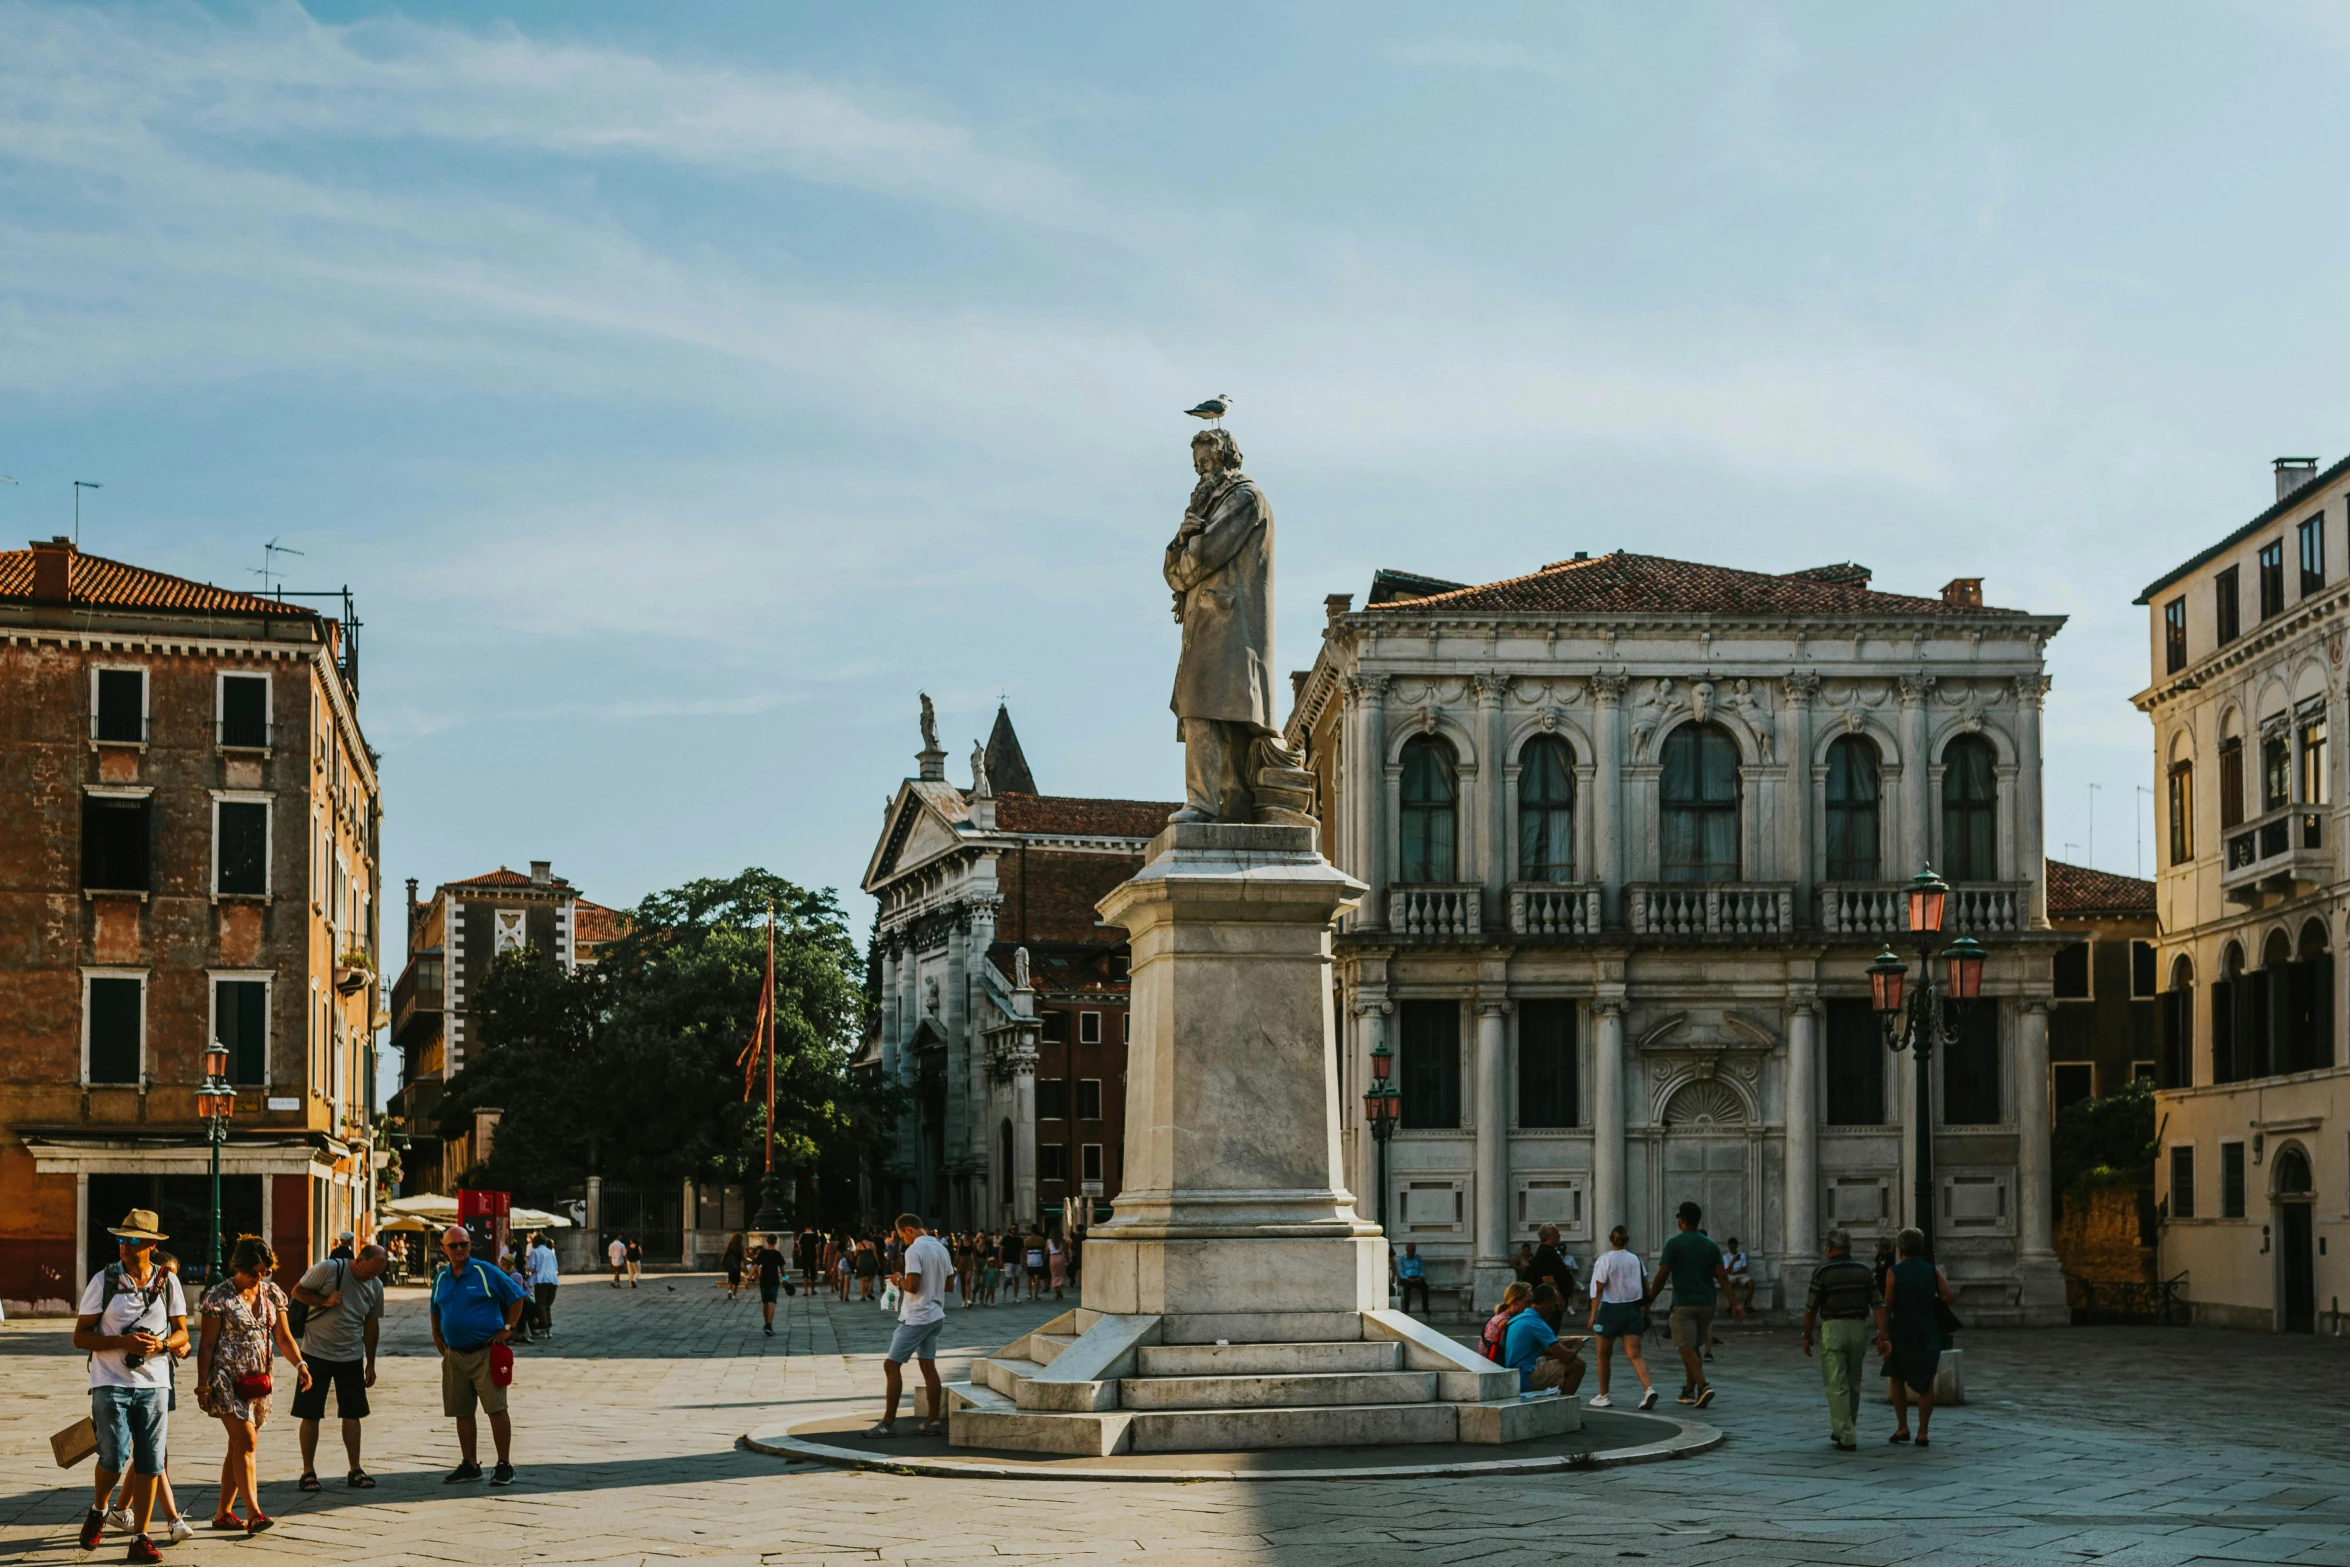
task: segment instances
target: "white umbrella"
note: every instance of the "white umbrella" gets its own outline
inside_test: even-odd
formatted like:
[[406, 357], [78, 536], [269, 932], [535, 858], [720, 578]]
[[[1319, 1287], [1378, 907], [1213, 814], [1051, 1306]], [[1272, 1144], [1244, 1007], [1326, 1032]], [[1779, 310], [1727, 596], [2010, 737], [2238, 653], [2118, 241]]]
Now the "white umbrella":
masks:
[[387, 1211], [429, 1218], [454, 1219], [459, 1210], [459, 1202], [453, 1197], [436, 1194], [425, 1194], [416, 1196], [396, 1199], [381, 1205]]
[[524, 1207], [515, 1207], [510, 1210], [508, 1217], [510, 1227], [514, 1229], [544, 1229], [572, 1227], [572, 1220], [543, 1211]]

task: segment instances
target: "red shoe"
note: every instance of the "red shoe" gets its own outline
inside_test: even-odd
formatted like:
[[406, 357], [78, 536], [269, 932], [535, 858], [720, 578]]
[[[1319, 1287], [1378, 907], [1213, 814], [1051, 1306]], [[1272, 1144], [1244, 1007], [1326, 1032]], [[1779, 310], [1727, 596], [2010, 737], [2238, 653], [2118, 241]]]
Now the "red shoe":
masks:
[[154, 1564], [162, 1562], [163, 1558], [160, 1551], [147, 1535], [141, 1534], [134, 1538], [129, 1547], [126, 1560], [132, 1563]]
[[80, 1549], [93, 1550], [101, 1543], [106, 1521], [104, 1511], [93, 1507], [88, 1512], [79, 1536]]

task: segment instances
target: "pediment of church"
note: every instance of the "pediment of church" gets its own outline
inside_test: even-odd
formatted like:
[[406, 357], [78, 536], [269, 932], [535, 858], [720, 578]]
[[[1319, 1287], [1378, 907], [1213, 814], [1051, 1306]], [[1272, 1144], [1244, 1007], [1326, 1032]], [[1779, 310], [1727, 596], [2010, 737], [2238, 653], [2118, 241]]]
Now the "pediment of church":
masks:
[[875, 850], [863, 884], [868, 891], [905, 870], [918, 866], [955, 848], [964, 840], [959, 828], [968, 818], [968, 805], [954, 786], [934, 781], [909, 780], [902, 786], [886, 817], [883, 835]]

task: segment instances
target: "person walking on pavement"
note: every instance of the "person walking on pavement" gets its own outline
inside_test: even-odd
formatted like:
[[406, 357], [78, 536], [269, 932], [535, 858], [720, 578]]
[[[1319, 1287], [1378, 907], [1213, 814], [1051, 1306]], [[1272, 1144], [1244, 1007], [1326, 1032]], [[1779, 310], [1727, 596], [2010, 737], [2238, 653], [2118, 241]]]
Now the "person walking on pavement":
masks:
[[897, 1218], [897, 1233], [906, 1244], [904, 1270], [890, 1277], [900, 1291], [899, 1323], [885, 1357], [886, 1402], [884, 1418], [865, 1433], [869, 1438], [895, 1438], [895, 1423], [902, 1392], [902, 1368], [908, 1359], [918, 1360], [925, 1387], [929, 1414], [917, 1425], [917, 1435], [934, 1435], [942, 1431], [943, 1386], [934, 1362], [945, 1319], [944, 1298], [954, 1265], [947, 1247], [923, 1229], [917, 1216], [907, 1212]]
[[620, 1289], [627, 1270], [629, 1248], [626, 1242], [616, 1233], [606, 1249], [607, 1260], [612, 1270], [611, 1288]]
[[550, 1241], [543, 1232], [533, 1236], [526, 1263], [526, 1272], [533, 1294], [536, 1325], [540, 1335], [551, 1338], [553, 1334], [552, 1312], [560, 1284], [559, 1262]]
[[633, 1289], [639, 1287], [643, 1258], [642, 1245], [640, 1239], [632, 1238], [627, 1243], [625, 1254], [629, 1287]]
[[1627, 1228], [1619, 1224], [1609, 1232], [1610, 1250], [1596, 1258], [1590, 1288], [1588, 1329], [1597, 1335], [1598, 1394], [1589, 1402], [1592, 1408], [1612, 1408], [1609, 1392], [1611, 1348], [1620, 1343], [1644, 1391], [1638, 1407], [1652, 1410], [1658, 1398], [1641, 1347], [1646, 1326], [1644, 1274], [1638, 1257], [1629, 1250]]
[[1884, 1357], [1897, 1424], [1890, 1443], [1909, 1443], [1908, 1398], [1914, 1394], [1919, 1408], [1915, 1445], [1921, 1449], [1930, 1445], [1928, 1428], [1934, 1408], [1933, 1391], [1944, 1341], [1934, 1307], [1936, 1301], [1952, 1305], [1957, 1297], [1939, 1265], [1924, 1259], [1925, 1239], [1921, 1229], [1902, 1229], [1896, 1243], [1901, 1259], [1891, 1268], [1877, 1315], [1880, 1350]]
[[[169, 1544], [176, 1544], [193, 1537], [195, 1531], [178, 1509], [167, 1467], [155, 1480], [155, 1515], [167, 1523]], [[176, 1363], [193, 1353], [193, 1346], [184, 1334], [167, 1346], [163, 1357], [167, 1383], [165, 1405], [167, 1415], [176, 1413]], [[127, 1533], [132, 1532], [134, 1522], [130, 1509], [130, 1487], [127, 1482], [118, 1486], [106, 1518], [108, 1525]], [[180, 1270], [177, 1258], [158, 1248], [153, 1255], [154, 1265], [177, 1280]]]
[[[499, 1350], [508, 1344], [528, 1301], [509, 1276], [471, 1257], [471, 1238], [463, 1228], [452, 1226], [443, 1233], [442, 1244], [447, 1261], [431, 1285], [428, 1314], [432, 1338], [441, 1359], [444, 1414], [455, 1421], [462, 1462], [443, 1479], [448, 1485], [480, 1479], [476, 1406], [488, 1412], [498, 1459], [489, 1483], [502, 1486], [513, 1482], [508, 1388], [499, 1380]], [[503, 1362], [510, 1379], [511, 1360]]]
[[1813, 1272], [1806, 1295], [1802, 1348], [1809, 1357], [1817, 1331], [1823, 1387], [1828, 1405], [1832, 1442], [1840, 1451], [1856, 1451], [1856, 1420], [1872, 1311], [1871, 1269], [1851, 1256], [1849, 1230], [1834, 1227], [1824, 1238], [1826, 1262]]
[[[203, 1321], [199, 1361], [199, 1405], [222, 1422], [227, 1440], [213, 1529], [258, 1534], [273, 1526], [274, 1519], [260, 1512], [256, 1439], [271, 1412], [273, 1355], [281, 1355], [295, 1367], [298, 1393], [312, 1387], [312, 1373], [287, 1324], [287, 1298], [270, 1279], [277, 1263], [274, 1251], [256, 1236], [240, 1237], [226, 1262], [230, 1276], [208, 1290], [201, 1305]], [[247, 1511], [241, 1519], [234, 1511], [234, 1502], [241, 1498]]]
[[109, 1231], [118, 1241], [118, 1261], [92, 1276], [80, 1298], [72, 1344], [87, 1354], [91, 1420], [98, 1448], [93, 1501], [78, 1539], [83, 1551], [95, 1549], [103, 1538], [109, 1500], [118, 1480], [129, 1474], [126, 1496], [133, 1536], [126, 1560], [151, 1564], [163, 1560], [148, 1531], [167, 1457], [171, 1358], [186, 1346], [186, 1303], [177, 1278], [154, 1262], [153, 1249], [165, 1237], [152, 1210], [134, 1209]]
[[773, 1337], [774, 1331], [773, 1322], [786, 1271], [786, 1259], [777, 1237], [767, 1236], [758, 1254], [756, 1275], [759, 1298], [762, 1306], [764, 1336]]
[[722, 1267], [726, 1277], [726, 1286], [730, 1302], [738, 1295], [746, 1268], [746, 1240], [744, 1235], [738, 1232], [730, 1237], [722, 1259]]
[[361, 1462], [362, 1422], [371, 1411], [367, 1392], [376, 1382], [378, 1341], [384, 1306], [382, 1278], [390, 1259], [382, 1247], [373, 1244], [359, 1249], [350, 1260], [330, 1259], [306, 1271], [294, 1285], [293, 1298], [309, 1310], [300, 1344], [312, 1379], [292, 1400], [303, 1463], [298, 1488], [307, 1494], [321, 1490], [315, 1460], [328, 1387], [333, 1387], [348, 1463], [346, 1485], [355, 1490], [376, 1488]]
[[[1718, 1292], [1728, 1292], [1728, 1276], [1719, 1247], [1698, 1228], [1703, 1213], [1697, 1203], [1684, 1201], [1677, 1210], [1679, 1232], [1666, 1243], [1649, 1290], [1652, 1297], [1670, 1281], [1675, 1294], [1669, 1321], [1672, 1341], [1685, 1366], [1686, 1382], [1677, 1402], [1701, 1408], [1709, 1406], [1715, 1393], [1705, 1376], [1701, 1357], [1708, 1341]], [[1743, 1320], [1744, 1308], [1733, 1295], [1731, 1309], [1734, 1320]]]

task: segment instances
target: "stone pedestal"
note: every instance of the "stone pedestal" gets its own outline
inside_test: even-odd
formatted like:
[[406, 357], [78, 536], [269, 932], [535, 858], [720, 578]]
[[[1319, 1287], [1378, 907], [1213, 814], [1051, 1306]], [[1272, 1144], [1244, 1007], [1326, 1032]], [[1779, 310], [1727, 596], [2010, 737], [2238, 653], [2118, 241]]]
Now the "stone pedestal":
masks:
[[1383, 1309], [1387, 1303], [1387, 1244], [1376, 1226], [1358, 1220], [1339, 1165], [1337, 1063], [1333, 1048], [1330, 935], [1335, 919], [1367, 891], [1317, 854], [1312, 827], [1177, 823], [1154, 838], [1143, 869], [1098, 904], [1105, 921], [1129, 931], [1131, 961], [1125, 1170], [1115, 1218], [1088, 1234], [1083, 1299], [1091, 1312], [1164, 1317], [1168, 1343], [1189, 1340], [1183, 1317], [1251, 1318], [1250, 1338], [1271, 1342], [1293, 1337], [1276, 1318], [1294, 1313], [1294, 1338], [1318, 1338], [1328, 1326], [1315, 1318]]

